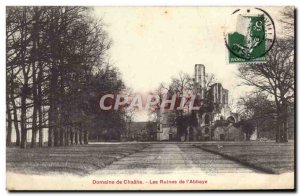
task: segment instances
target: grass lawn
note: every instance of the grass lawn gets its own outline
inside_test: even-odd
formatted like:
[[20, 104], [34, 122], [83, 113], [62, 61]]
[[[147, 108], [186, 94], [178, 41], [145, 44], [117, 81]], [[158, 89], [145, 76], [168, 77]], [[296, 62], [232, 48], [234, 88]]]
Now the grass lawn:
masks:
[[285, 172], [294, 171], [294, 142], [289, 140], [289, 143], [262, 142], [254, 141], [250, 141], [248, 142], [222, 142], [211, 144], [196, 144], [195, 146], [207, 151], [217, 154], [221, 155], [229, 159], [234, 160], [243, 164], [271, 173], [279, 174]]
[[6, 147], [6, 163], [7, 171], [29, 174], [41, 174], [56, 172], [64, 172], [82, 175], [89, 174], [104, 167], [109, 164], [127, 155], [131, 154], [140, 150], [147, 146], [147, 144], [129, 143], [115, 144], [112, 143], [108, 144], [95, 144], [61, 147], [46, 148], [22, 149], [15, 147]]

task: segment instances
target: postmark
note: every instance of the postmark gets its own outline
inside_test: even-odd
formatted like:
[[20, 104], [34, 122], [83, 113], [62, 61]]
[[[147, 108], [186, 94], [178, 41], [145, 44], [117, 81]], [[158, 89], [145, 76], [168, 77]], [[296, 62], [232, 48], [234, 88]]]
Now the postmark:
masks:
[[229, 63], [262, 63], [266, 61], [266, 55], [271, 49], [276, 39], [275, 26], [274, 22], [270, 15], [264, 10], [259, 8], [244, 8], [240, 9], [236, 9], [230, 16], [227, 22], [225, 30], [224, 35], [225, 44], [228, 50], [228, 57]]

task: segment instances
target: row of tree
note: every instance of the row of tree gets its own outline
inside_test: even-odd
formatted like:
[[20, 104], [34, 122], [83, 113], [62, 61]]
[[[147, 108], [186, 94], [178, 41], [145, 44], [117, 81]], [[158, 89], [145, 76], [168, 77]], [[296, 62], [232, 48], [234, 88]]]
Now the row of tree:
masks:
[[[104, 114], [98, 110], [98, 97], [105, 93], [117, 93], [123, 89], [124, 85], [117, 70], [109, 62], [108, 51], [112, 43], [107, 33], [104, 29], [104, 24], [101, 19], [97, 20], [90, 16], [91, 8], [81, 7], [7, 7], [6, 16], [6, 77], [7, 89], [6, 93], [7, 121], [7, 145], [11, 144], [12, 129], [16, 131], [16, 145], [26, 149], [28, 132], [31, 131], [31, 147], [43, 146], [43, 130], [48, 130], [48, 146], [59, 146], [77, 143], [81, 144], [88, 143], [88, 134], [91, 130], [97, 131], [104, 127], [119, 128], [122, 124], [123, 114], [119, 112]], [[40, 139], [37, 143], [37, 133]]]

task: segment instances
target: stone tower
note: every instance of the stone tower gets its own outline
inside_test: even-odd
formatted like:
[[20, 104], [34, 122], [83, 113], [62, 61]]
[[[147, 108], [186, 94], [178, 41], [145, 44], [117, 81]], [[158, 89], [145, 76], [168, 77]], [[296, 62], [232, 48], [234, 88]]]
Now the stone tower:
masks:
[[205, 71], [205, 66], [202, 64], [195, 64], [195, 72], [194, 70], [195, 76], [195, 89], [196, 93], [199, 97], [200, 99], [204, 99], [205, 92], [206, 88]]

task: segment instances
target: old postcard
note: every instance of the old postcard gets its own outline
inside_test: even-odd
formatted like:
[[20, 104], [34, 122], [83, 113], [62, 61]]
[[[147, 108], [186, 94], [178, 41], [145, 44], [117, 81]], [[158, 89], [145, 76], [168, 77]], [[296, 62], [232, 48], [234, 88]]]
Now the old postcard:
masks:
[[295, 8], [291, 6], [270, 7], [246, 7], [242, 6], [228, 7], [119, 7], [49, 6], [6, 6], [6, 189], [10, 191], [25, 190], [254, 190], [295, 190], [295, 89]]

